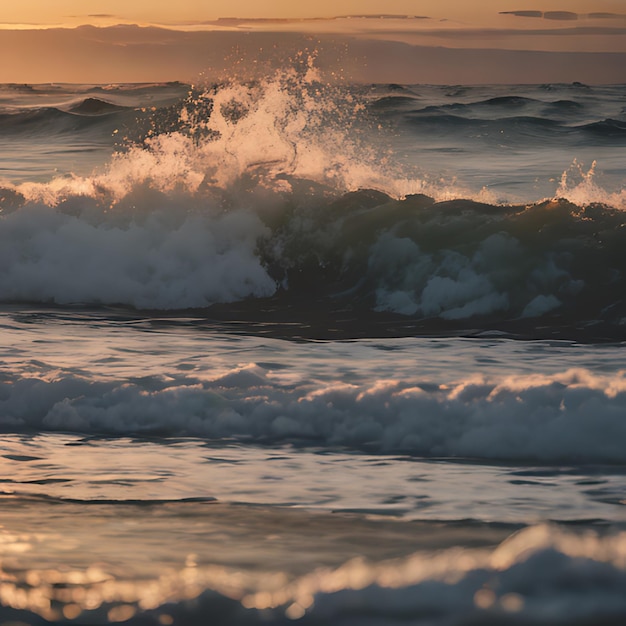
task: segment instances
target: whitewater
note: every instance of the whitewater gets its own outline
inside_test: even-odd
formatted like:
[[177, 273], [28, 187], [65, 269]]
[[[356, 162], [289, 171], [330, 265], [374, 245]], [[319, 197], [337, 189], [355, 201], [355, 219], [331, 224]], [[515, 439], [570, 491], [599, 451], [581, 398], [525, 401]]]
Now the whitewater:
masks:
[[626, 87], [570, 84], [492, 86], [352, 85], [320, 75], [305, 52], [280, 71], [201, 84], [71, 85], [0, 85], [0, 589], [0, 624], [162, 624], [413, 624], [422, 626], [622, 624], [626, 618], [626, 248], [625, 219]]

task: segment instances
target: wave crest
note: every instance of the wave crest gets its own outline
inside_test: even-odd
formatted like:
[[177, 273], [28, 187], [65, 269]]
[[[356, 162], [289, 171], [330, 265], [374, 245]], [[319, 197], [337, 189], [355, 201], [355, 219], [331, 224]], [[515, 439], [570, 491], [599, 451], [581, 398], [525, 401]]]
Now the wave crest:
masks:
[[[404, 315], [415, 319], [482, 320], [480, 324], [558, 315], [576, 325], [608, 320], [618, 329], [626, 312], [619, 297], [626, 279], [621, 210], [626, 204], [624, 192], [608, 194], [597, 185], [593, 169], [569, 172], [562, 180], [555, 200], [530, 205], [498, 206], [487, 192], [473, 200], [462, 200], [464, 192], [413, 177], [390, 162], [382, 138], [379, 143], [363, 97], [320, 79], [311, 57], [302, 54], [293, 68], [281, 70], [269, 78], [227, 82], [191, 91], [186, 102], [156, 112], [142, 142], [125, 146], [100, 173], [6, 187], [0, 195], [0, 242], [0, 301], [52, 302], [59, 304], [117, 304], [146, 309], [202, 308], [252, 297], [295, 298], [306, 304], [323, 301], [326, 306]], [[480, 106], [527, 107], [527, 99], [501, 97]]]
[[193, 436], [215, 439], [233, 438], [256, 443], [300, 442], [324, 447], [337, 446], [378, 453], [404, 453], [425, 457], [455, 457], [514, 462], [626, 464], [626, 452], [622, 443], [626, 435], [626, 374], [623, 370], [609, 377], [581, 369], [574, 369], [552, 375], [527, 375], [499, 379], [478, 377], [458, 380], [444, 385], [427, 380], [376, 380], [362, 384], [324, 383], [305, 380], [284, 382], [272, 371], [253, 364], [202, 378], [150, 378], [129, 383], [91, 380], [69, 374], [50, 379], [18, 378], [5, 372], [0, 389], [0, 426], [4, 431], [43, 430], [91, 434]]

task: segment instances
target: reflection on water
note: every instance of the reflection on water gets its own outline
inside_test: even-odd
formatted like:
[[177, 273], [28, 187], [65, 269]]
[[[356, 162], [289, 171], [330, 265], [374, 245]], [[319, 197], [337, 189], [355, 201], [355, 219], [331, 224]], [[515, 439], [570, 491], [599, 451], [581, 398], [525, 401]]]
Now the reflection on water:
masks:
[[3, 525], [0, 531], [0, 601], [4, 606], [31, 611], [51, 620], [76, 618], [85, 611], [90, 612], [90, 621], [124, 621], [139, 612], [156, 611], [158, 615], [168, 615], [166, 603], [189, 600], [211, 591], [250, 610], [280, 609], [291, 618], [304, 616], [316, 602], [344, 590], [361, 590], [376, 584], [379, 588], [399, 589], [438, 582], [473, 598], [476, 607], [486, 610], [496, 606], [515, 612], [522, 610], [525, 598], [507, 585], [482, 587], [482, 581], [502, 577], [525, 577], [537, 566], [530, 561], [549, 550], [561, 555], [559, 559], [589, 559], [620, 571], [626, 567], [626, 532], [608, 534], [581, 526], [576, 532], [544, 525], [529, 527], [511, 535], [516, 527], [466, 522], [448, 523], [402, 523], [359, 516], [319, 514], [278, 508], [233, 506], [210, 503], [113, 504], [78, 504], [34, 498], [4, 497], [0, 501]]
[[[506, 623], [514, 616], [522, 624], [617, 624], [626, 613], [626, 483], [623, 463], [609, 464], [611, 458], [621, 459], [624, 392], [623, 357], [620, 345], [587, 346], [566, 342], [513, 342], [499, 339], [417, 338], [331, 342], [299, 342], [212, 330], [209, 323], [101, 318], [88, 312], [7, 312], [0, 319], [4, 349], [0, 368], [0, 572], [0, 623], [42, 624], [41, 619], [88, 623], [127, 621], [134, 626], [204, 626], [209, 615], [215, 624], [239, 625], [301, 620], [303, 624], [361, 625], [365, 614], [374, 626], [408, 621], [435, 626]], [[374, 437], [395, 436], [399, 428], [436, 442], [428, 454], [383, 454]], [[239, 423], [236, 412], [224, 413], [227, 424], [243, 425], [230, 436], [185, 437], [185, 424], [209, 424], [225, 405], [251, 419]], [[344, 425], [367, 424], [370, 417], [384, 427], [354, 450], [338, 445]], [[471, 459], [435, 453], [447, 439], [484, 441], [488, 454]], [[302, 425], [319, 424], [318, 437], [289, 436], [289, 418]], [[516, 456], [526, 437], [543, 456]], [[166, 425], [171, 436], [139, 427]]]
[[322, 449], [287, 446], [247, 446], [235, 443], [185, 439], [158, 440], [85, 438], [75, 435], [40, 434], [36, 436], [5, 435], [0, 443], [0, 492], [37, 495], [79, 502], [160, 502], [187, 499], [280, 506], [392, 516], [407, 519], [451, 520], [468, 518], [487, 521], [535, 523], [548, 519], [564, 521], [598, 519], [626, 522], [626, 490], [623, 468], [607, 466], [557, 467], [469, 464], [461, 460], [425, 459], [403, 456], [355, 454], [341, 449]]
[[383, 520], [368, 520], [358, 516], [315, 514], [293, 510], [222, 505], [215, 503], [103, 504], [70, 503], [46, 499], [3, 496], [0, 501], [3, 525], [0, 529], [0, 601], [3, 605], [32, 610], [50, 619], [80, 611], [97, 609], [104, 604], [132, 604], [143, 610], [154, 609], [165, 602], [193, 598], [208, 589], [252, 607], [284, 605], [295, 598], [311, 597], [315, 592], [375, 580], [396, 570], [396, 560], [417, 550], [446, 549], [459, 542], [482, 553], [478, 546], [492, 546], [511, 533], [511, 527], [474, 524], [445, 526], [422, 524], [404, 524]]

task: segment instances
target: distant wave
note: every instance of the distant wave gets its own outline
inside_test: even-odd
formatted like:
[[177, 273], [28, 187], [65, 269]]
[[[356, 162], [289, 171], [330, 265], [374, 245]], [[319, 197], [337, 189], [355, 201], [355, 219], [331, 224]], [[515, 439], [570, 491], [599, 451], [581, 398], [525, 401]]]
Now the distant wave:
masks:
[[401, 120], [420, 133], [436, 134], [460, 128], [472, 133], [477, 132], [493, 134], [509, 133], [510, 137], [525, 144], [530, 138], [544, 143], [551, 138], [558, 140], [567, 137], [574, 137], [580, 134], [619, 142], [623, 141], [626, 124], [616, 109], [612, 112], [616, 117], [601, 118], [601, 111], [592, 109], [585, 103], [571, 99], [548, 101], [522, 96], [500, 96], [468, 102], [460, 101], [445, 102], [441, 104], [423, 106], [420, 98], [415, 95], [396, 94], [392, 92], [372, 100], [369, 106], [371, 110], [392, 120]]
[[455, 125], [455, 126], [491, 128], [500, 130], [505, 129], [515, 130], [521, 126], [534, 127], [543, 132], [549, 129], [559, 129], [568, 130], [560, 121], [543, 117], [527, 116], [519, 116], [509, 117], [493, 120], [488, 120], [449, 114], [434, 114], [430, 111], [421, 111], [416, 113], [407, 113], [405, 117], [414, 125], [435, 126]]
[[601, 121], [591, 123], [578, 127], [579, 129], [606, 137], [626, 138], [626, 121], [611, 119], [606, 119]]
[[552, 102], [548, 103], [544, 103], [544, 111], [548, 113], [561, 113], [578, 112], [584, 109], [586, 107], [579, 102], [571, 100], [559, 100]]
[[103, 123], [114, 122], [116, 116], [128, 112], [128, 108], [115, 105], [95, 99], [89, 98], [67, 108], [47, 107], [0, 113], [0, 135], [14, 136], [26, 133], [32, 134], [36, 133], [44, 137], [60, 133], [81, 131], [96, 128]]
[[607, 119], [578, 125], [572, 123], [545, 117], [529, 116], [518, 116], [489, 120], [445, 113], [436, 114], [432, 111], [405, 113], [405, 118], [410, 125], [422, 132], [441, 132], [447, 129], [462, 128], [472, 132], [475, 128], [490, 132], [497, 137], [497, 133], [511, 133], [518, 139], [523, 131], [530, 132], [533, 139], [543, 142], [550, 136], [573, 137], [581, 133], [590, 134], [606, 140], [620, 140], [620, 146], [626, 135], [626, 122], [612, 119]]
[[392, 95], [390, 96], [386, 96], [375, 100], [371, 105], [371, 108], [383, 110], [395, 110], [399, 108], [412, 106], [414, 107], [419, 100], [413, 96], [404, 96]]
[[13, 130], [17, 131], [21, 127], [25, 127], [31, 125], [38, 125], [42, 123], [50, 122], [54, 123], [55, 121], [67, 119], [71, 114], [54, 107], [46, 107], [40, 108], [0, 114], [0, 124], [4, 130]]
[[499, 108], [508, 111], [515, 110], [539, 103], [543, 104], [541, 101], [531, 98], [519, 96], [499, 96], [469, 103], [455, 102], [438, 106], [432, 106], [422, 109], [422, 112], [433, 112], [451, 110], [461, 111], [466, 110], [486, 109], [493, 113], [495, 109]]
[[546, 101], [528, 97], [518, 96], [501, 96], [470, 102], [453, 102], [437, 105], [431, 105], [421, 108], [419, 98], [415, 95], [402, 95], [390, 94], [373, 100], [373, 106], [383, 109], [396, 107], [400, 104], [413, 105], [416, 112], [424, 114], [432, 114], [452, 112], [471, 115], [472, 112], [481, 112], [486, 115], [495, 116], [509, 115], [522, 109], [526, 109], [543, 113], [562, 114], [566, 115], [572, 112], [579, 112], [585, 108], [585, 104], [572, 100]]
[[102, 115], [128, 109], [128, 107], [121, 106], [98, 98], [88, 97], [72, 105], [68, 109], [71, 113], [85, 115]]

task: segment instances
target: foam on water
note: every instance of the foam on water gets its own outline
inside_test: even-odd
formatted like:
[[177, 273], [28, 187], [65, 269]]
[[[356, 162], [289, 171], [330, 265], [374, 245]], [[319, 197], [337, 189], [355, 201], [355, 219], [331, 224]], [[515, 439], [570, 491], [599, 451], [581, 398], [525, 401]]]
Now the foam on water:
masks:
[[288, 378], [253, 364], [210, 377], [187, 377], [178, 373], [174, 381], [160, 376], [134, 381], [97, 380], [75, 375], [50, 374], [46, 379], [16, 376], [5, 370], [0, 388], [0, 428], [12, 432], [45, 431], [77, 432], [87, 434], [191, 436], [274, 444], [286, 441], [326, 447], [341, 446], [379, 453], [400, 452], [427, 457], [451, 457], [549, 463], [626, 463], [626, 453], [622, 444], [626, 435], [626, 372], [602, 375], [578, 368], [551, 375], [524, 375], [499, 378], [476, 376], [440, 384], [418, 379], [374, 379], [362, 384]]
[[199, 214], [189, 215], [157, 210], [133, 219], [127, 215], [110, 219], [100, 211], [89, 217], [84, 201], [79, 201], [81, 215], [71, 215], [71, 203], [66, 203], [62, 212], [32, 203], [7, 217], [2, 222], [0, 264], [4, 271], [0, 285], [3, 300], [60, 303], [121, 303], [138, 308], [159, 308], [166, 309], [204, 307], [216, 302], [227, 302], [251, 296], [269, 296], [275, 291], [275, 284], [254, 253], [257, 240], [266, 229], [258, 218], [250, 212], [236, 211], [211, 216]]
[[155, 113], [152, 126], [143, 142], [115, 155], [102, 174], [86, 177], [74, 177], [40, 185], [22, 185], [17, 188], [28, 201], [41, 201], [53, 205], [72, 195], [100, 197], [104, 194], [115, 203], [139, 186], [147, 184], [153, 189], [166, 192], [178, 189], [193, 193], [210, 188], [222, 190], [253, 183], [265, 187], [290, 190], [284, 176], [316, 181], [342, 191], [366, 186], [375, 187], [383, 184], [384, 171], [377, 159], [379, 153], [360, 137], [356, 126], [365, 108], [363, 101], [348, 90], [323, 81], [313, 64], [313, 56], [299, 55], [292, 67], [277, 71], [268, 77], [247, 81], [232, 80], [203, 88], [193, 88], [172, 119], [168, 111]]
[[[626, 205], [624, 190], [605, 192], [596, 181], [594, 164], [588, 172], [576, 163], [562, 178], [555, 195], [568, 201], [499, 206], [493, 190], [464, 190], [461, 186], [421, 177], [392, 157], [390, 132], [373, 114], [365, 91], [325, 82], [314, 67], [313, 57], [302, 54], [288, 67], [263, 78], [232, 80], [190, 91], [186, 100], [174, 107], [157, 109], [142, 142], [126, 144], [103, 169], [88, 176], [57, 177], [46, 183], [27, 182], [5, 186], [0, 195], [1, 301], [67, 304], [118, 304], [139, 309], [185, 309], [286, 294], [331, 300], [342, 294], [360, 311], [390, 312], [422, 319], [459, 320], [489, 316], [493, 320], [528, 319], [587, 309], [585, 323], [609, 317], [618, 327], [623, 314], [614, 294], [624, 273], [619, 211]], [[526, 100], [498, 98], [486, 108], [527, 106]], [[553, 228], [555, 214], [563, 224]], [[603, 246], [595, 244], [600, 232]]]
[[586, 206], [596, 203], [615, 207], [626, 211], [626, 188], [616, 192], [609, 192], [601, 188], [596, 181], [596, 172], [597, 164], [595, 160], [587, 170], [575, 159], [570, 168], [563, 172], [559, 186], [556, 193], [557, 197], [566, 199], [579, 206]]

